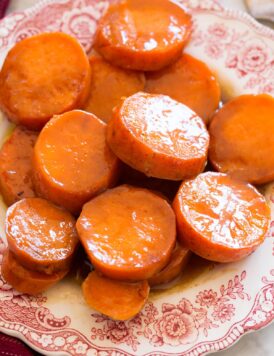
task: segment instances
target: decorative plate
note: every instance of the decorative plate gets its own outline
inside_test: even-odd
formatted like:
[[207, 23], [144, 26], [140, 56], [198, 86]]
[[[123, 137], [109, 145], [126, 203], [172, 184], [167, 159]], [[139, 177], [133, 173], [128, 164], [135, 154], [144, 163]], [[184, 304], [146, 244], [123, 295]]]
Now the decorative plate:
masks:
[[[0, 330], [23, 340], [33, 348], [42, 353], [49, 355], [90, 355], [106, 356], [139, 355], [200, 355], [227, 348], [240, 338], [244, 333], [260, 329], [270, 323], [274, 318], [274, 252], [272, 236], [274, 236], [274, 221], [272, 221], [272, 230], [265, 242], [255, 253], [239, 263], [220, 265], [205, 262], [197, 258], [192, 261], [184, 277], [175, 285], [168, 290], [155, 291], [140, 314], [130, 321], [124, 322], [113, 321], [87, 307], [82, 297], [80, 286], [73, 278], [68, 278], [41, 296], [35, 297], [20, 294], [14, 290], [0, 277]], [[274, 72], [273, 68], [274, 32], [260, 25], [246, 14], [223, 9], [215, 0], [182, 0], [181, 2], [192, 12], [194, 20], [194, 33], [191, 41], [186, 50], [206, 62], [217, 73], [223, 89], [224, 97], [228, 98], [243, 93], [255, 93], [266, 92], [274, 95]], [[0, 22], [0, 62], [2, 62], [9, 48], [16, 42], [28, 36], [47, 31], [64, 31], [78, 38], [86, 50], [90, 50], [96, 23], [107, 6], [108, 1], [84, 0], [46, 0], [23, 12], [12, 14]], [[0, 210], [0, 259], [5, 247], [4, 227], [5, 207], [1, 202]], [[274, 184], [264, 187], [264, 192], [272, 208], [272, 219], [274, 220]], [[0, 117], [0, 140], [4, 139], [9, 129], [9, 125], [5, 117]]]

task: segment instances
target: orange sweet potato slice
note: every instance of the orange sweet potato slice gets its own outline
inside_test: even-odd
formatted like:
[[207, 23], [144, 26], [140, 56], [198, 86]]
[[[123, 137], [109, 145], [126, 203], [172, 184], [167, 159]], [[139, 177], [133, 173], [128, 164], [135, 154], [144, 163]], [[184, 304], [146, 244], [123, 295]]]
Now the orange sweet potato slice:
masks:
[[149, 295], [149, 286], [146, 280], [133, 283], [129, 283], [110, 279], [99, 275], [96, 271], [92, 271], [87, 277], [82, 285], [82, 289], [85, 300], [90, 307], [116, 320], [127, 320], [135, 316], [143, 307]]

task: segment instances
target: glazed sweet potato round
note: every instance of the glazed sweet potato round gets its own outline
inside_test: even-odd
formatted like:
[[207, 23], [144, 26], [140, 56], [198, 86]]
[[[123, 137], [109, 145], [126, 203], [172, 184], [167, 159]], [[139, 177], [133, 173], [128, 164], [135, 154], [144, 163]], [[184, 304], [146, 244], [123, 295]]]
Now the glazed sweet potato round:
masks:
[[168, 0], [124, 0], [110, 5], [108, 9], [99, 22], [95, 39], [95, 48], [105, 59], [114, 64], [125, 68], [145, 71], [158, 70], [173, 62], [180, 57], [183, 48], [190, 36], [192, 24], [190, 15], [179, 5], [172, 1]]
[[70, 213], [46, 200], [38, 198], [26, 198], [12, 205], [7, 211], [5, 225], [7, 239], [9, 248], [14, 254], [17, 260], [25, 267], [31, 270], [38, 271], [48, 274], [69, 268], [71, 262], [78, 244], [78, 238], [75, 226], [75, 220]]
[[191, 255], [191, 251], [187, 248], [183, 247], [181, 244], [177, 243], [172, 253], [169, 263], [160, 271], [151, 277], [148, 281], [149, 285], [153, 287], [153, 286], [157, 286], [163, 284], [168, 283], [172, 281], [176, 278], [179, 277], [189, 260]]
[[21, 126], [17, 126], [14, 130], [9, 138], [3, 145], [0, 151], [0, 191], [6, 204], [9, 206], [21, 199], [33, 197], [35, 196], [34, 188], [32, 182], [32, 158], [34, 145], [38, 136], [37, 132], [29, 130]]
[[264, 240], [269, 226], [270, 218], [270, 210], [265, 199], [254, 187], [247, 183], [234, 179], [228, 175], [220, 173], [207, 172], [199, 175], [194, 179], [183, 182], [173, 203], [173, 207], [175, 211], [180, 241], [191, 250], [198, 255], [209, 260], [220, 262], [231, 262], [239, 260], [247, 256], [255, 250]]
[[219, 106], [221, 93], [219, 85], [215, 76], [207, 66], [205, 63], [185, 53], [174, 64], [165, 68], [160, 71], [147, 73], [146, 76], [146, 84], [145, 91], [156, 94], [165, 94], [187, 106], [195, 112], [207, 123]]
[[103, 193], [84, 205], [82, 212], [77, 222], [77, 230], [81, 241], [89, 258], [96, 269], [109, 278], [125, 280], [143, 280], [149, 278], [163, 268], [168, 262], [175, 244], [176, 233], [175, 216], [171, 207], [165, 199], [145, 189], [123, 185]]
[[108, 124], [107, 131], [107, 142], [115, 154], [124, 162], [133, 168], [138, 170], [144, 173], [148, 176], [165, 179], [174, 180], [181, 180], [192, 177], [202, 172], [206, 164], [209, 141], [209, 136], [204, 123], [193, 111], [186, 106], [164, 95], [155, 95], [139, 92], [123, 100], [121, 104], [114, 110], [113, 117]]
[[0, 107], [7, 115], [10, 120], [17, 124], [21, 124], [33, 130], [41, 129], [50, 118], [55, 114], [60, 114], [66, 111], [81, 107], [84, 103], [87, 97], [90, 86], [90, 68], [88, 59], [80, 44], [72, 37], [63, 33], [44, 33], [23, 40], [15, 45], [8, 54], [3, 65], [0, 75]]
[[33, 176], [36, 193], [41, 196], [59, 205], [76, 214], [80, 212], [82, 205], [93, 197], [114, 184], [117, 178], [119, 169], [119, 161], [109, 148], [105, 140], [106, 124], [97, 118], [95, 115], [82, 111], [75, 110], [53, 118], [47, 124], [41, 132], [34, 148], [33, 170], [34, 172]]
[[93, 113], [106, 123], [111, 119], [113, 108], [120, 103], [121, 98], [129, 96], [144, 89], [145, 81], [144, 73], [123, 69], [113, 65], [104, 60], [103, 58], [97, 55], [93, 55], [89, 58], [92, 74], [92, 78], [89, 96], [83, 110]]
[[262, 184], [274, 180], [274, 141], [273, 137], [274, 129], [274, 98], [266, 94], [258, 95], [243, 95], [232, 100], [223, 106], [216, 114], [213, 118], [209, 128], [210, 136], [209, 159], [216, 170], [224, 173], [228, 173], [234, 177], [255, 184]]
[[51, 287], [65, 277], [69, 270], [65, 269], [60, 271], [53, 272], [52, 274], [48, 274], [27, 269], [18, 262], [12, 252], [8, 250], [6, 250], [3, 256], [1, 267], [1, 273], [3, 277], [6, 281], [8, 283], [19, 292], [28, 294], [33, 295], [39, 294]]
[[143, 307], [148, 297], [150, 288], [147, 281], [142, 281], [131, 283], [120, 281], [110, 279], [100, 275], [96, 271], [92, 271], [85, 280], [82, 286], [83, 295], [88, 305], [92, 308], [116, 320], [127, 320], [135, 316]]

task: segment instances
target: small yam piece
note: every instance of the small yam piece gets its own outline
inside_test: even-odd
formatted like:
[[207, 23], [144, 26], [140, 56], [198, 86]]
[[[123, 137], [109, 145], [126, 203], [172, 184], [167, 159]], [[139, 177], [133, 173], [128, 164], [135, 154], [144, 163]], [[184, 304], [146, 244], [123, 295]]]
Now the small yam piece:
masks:
[[115, 320], [127, 320], [135, 316], [143, 307], [149, 295], [149, 286], [147, 281], [142, 281], [131, 283], [114, 280], [99, 275], [96, 271], [92, 271], [85, 280], [82, 285], [82, 289], [85, 300], [90, 307], [102, 313]]
[[107, 141], [110, 147], [117, 156], [124, 162], [133, 168], [142, 172], [148, 176], [165, 179], [174, 180], [181, 180], [195, 176], [204, 170], [207, 158], [207, 153], [209, 142], [209, 136], [204, 123], [191, 109], [167, 96], [163, 95], [150, 94], [139, 92], [123, 100], [121, 104], [114, 111], [113, 117], [108, 124], [107, 133]]
[[64, 270], [69, 268], [78, 244], [78, 238], [75, 226], [75, 219], [70, 213], [46, 200], [38, 198], [28, 198], [19, 201], [7, 209], [5, 228], [9, 248], [14, 254], [17, 260], [25, 267], [31, 270], [40, 271], [47, 274], [51, 274], [56, 271]]
[[68, 269], [57, 271], [52, 274], [47, 274], [40, 272], [30, 270], [22, 266], [17, 260], [12, 252], [7, 249], [4, 253], [1, 268], [1, 273], [6, 282], [19, 292], [28, 294], [33, 295], [39, 294], [43, 292], [51, 287], [65, 277], [68, 272]]
[[182, 50], [190, 36], [192, 25], [191, 17], [181, 6], [170, 0], [124, 0], [110, 5], [108, 9], [99, 22], [95, 39], [94, 47], [104, 58], [113, 64], [125, 68], [146, 71], [151, 71], [158, 70], [170, 64], [180, 57]]
[[181, 182], [155, 178], [146, 176], [145, 174], [141, 172], [136, 170], [125, 164], [123, 164], [121, 169], [120, 182], [122, 184], [126, 184], [148, 189], [161, 194], [166, 197], [169, 201], [173, 201], [174, 198], [179, 188]]
[[19, 200], [26, 198], [34, 197], [35, 194], [32, 182], [32, 158], [34, 145], [38, 136], [37, 132], [29, 130], [21, 126], [17, 126], [14, 130], [11, 135], [3, 145], [0, 151], [0, 190], [5, 203], [9, 206]]
[[176, 100], [186, 105], [195, 112], [207, 123], [212, 116], [219, 105], [221, 97], [220, 87], [215, 76], [207, 66], [205, 63], [189, 55], [184, 53], [179, 60], [172, 65], [157, 72], [150, 72], [146, 74], [146, 82], [145, 91], [150, 93], [167, 95]]
[[109, 278], [131, 281], [142, 280], [149, 278], [162, 269], [168, 262], [175, 244], [176, 232], [175, 215], [168, 202], [163, 198], [145, 189], [123, 185], [107, 191], [85, 204], [76, 225], [79, 236], [89, 258], [96, 269]]
[[229, 174], [236, 178], [246, 181], [253, 184], [263, 184], [274, 180], [274, 98], [266, 94], [258, 95], [244, 95], [236, 98], [227, 103], [216, 113], [211, 122], [209, 129], [210, 136], [209, 159], [214, 168], [220, 172]]
[[118, 104], [119, 104], [122, 97], [127, 97], [135, 93], [144, 89], [145, 81], [144, 74], [139, 72], [123, 69], [110, 64], [101, 57], [97, 55], [92, 55], [89, 60], [90, 62], [92, 74], [90, 93], [84, 108], [84, 110], [92, 113], [102, 120], [107, 123], [111, 119], [113, 108]]
[[193, 179], [183, 182], [173, 203], [173, 207], [176, 215], [179, 238], [182, 244], [187, 247], [196, 254], [206, 259], [218, 262], [231, 262], [239, 260], [251, 254], [264, 240], [269, 227], [270, 217], [270, 210], [265, 199], [254, 187], [247, 183], [237, 180], [226, 174], [219, 173], [207, 172], [200, 175]]
[[100, 120], [93, 114], [78, 110], [74, 110], [53, 118], [42, 130], [36, 143], [34, 150], [33, 176], [35, 189], [38, 195], [53, 202], [58, 205], [62, 206], [74, 214], [79, 213], [83, 204], [115, 183], [118, 177], [119, 167], [119, 161], [107, 145], [105, 136], [106, 130], [106, 124]]
[[181, 244], [177, 243], [173, 251], [169, 262], [164, 268], [149, 279], [148, 282], [150, 286], [156, 286], [170, 282], [179, 276], [187, 264], [191, 255], [191, 251], [188, 249], [182, 246]]
[[41, 129], [45, 124], [53, 115], [62, 113], [77, 108], [81, 108], [85, 102], [89, 93], [90, 83], [90, 68], [88, 59], [83, 49], [76, 39], [64, 33], [43, 33], [23, 40], [16, 44], [9, 52], [4, 62], [0, 75], [0, 107], [12, 122], [26, 126], [30, 129], [37, 130]]

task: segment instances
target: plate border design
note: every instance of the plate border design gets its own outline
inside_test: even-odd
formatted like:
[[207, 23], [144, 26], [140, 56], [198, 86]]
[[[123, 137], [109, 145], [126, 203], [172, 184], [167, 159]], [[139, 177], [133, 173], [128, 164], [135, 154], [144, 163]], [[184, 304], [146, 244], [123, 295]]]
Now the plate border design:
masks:
[[[6, 319], [1, 306], [4, 300], [0, 299], [0, 330], [5, 333], [19, 338], [25, 342], [34, 349], [42, 353], [46, 351], [48, 355], [85, 355], [87, 350], [84, 345], [87, 344], [91, 351], [87, 355], [108, 356], [135, 356], [135, 354], [122, 350], [117, 346], [103, 347], [96, 345], [77, 330], [69, 327], [70, 321], [68, 317], [59, 319], [52, 315], [48, 309], [43, 307], [43, 303], [40, 298], [30, 300], [29, 297], [19, 295], [19, 294], [6, 285], [0, 276], [0, 293], [4, 291], [7, 295], [8, 301], [15, 304], [18, 311], [23, 308], [30, 308], [33, 318], [38, 321], [42, 331], [36, 330], [33, 325], [26, 326], [23, 322], [9, 321]], [[245, 334], [257, 330], [270, 324], [274, 319], [274, 269], [271, 269], [269, 277], [262, 276], [263, 287], [256, 294], [252, 308], [243, 319], [234, 323], [230, 328], [225, 335], [213, 341], [203, 341], [191, 347], [187, 350], [181, 353], [175, 352], [165, 352], [161, 351], [145, 353], [142, 356], [165, 356], [169, 355], [178, 356], [196, 356], [218, 351], [223, 350], [231, 346]], [[246, 13], [234, 10], [224, 9], [216, 0], [180, 0], [184, 5], [188, 5], [196, 13], [206, 12], [210, 14], [215, 14], [218, 10], [218, 16], [224, 18], [240, 20], [257, 32], [260, 36], [264, 36], [274, 41], [274, 31], [258, 23], [250, 16]], [[31, 17], [40, 12], [55, 1], [53, 0], [43, 0], [32, 7], [21, 12], [17, 12], [8, 16], [0, 21], [0, 39], [4, 40], [4, 44], [1, 49], [7, 49], [10, 45], [11, 34], [16, 32], [18, 24], [29, 17]], [[47, 349], [50, 341], [53, 337], [58, 339], [60, 345], [56, 345], [56, 350], [51, 351]], [[0, 237], [0, 262], [1, 260], [1, 245], [3, 250], [3, 244]], [[70, 0], [58, 0], [57, 3], [66, 3]], [[81, 4], [86, 0], [77, 0], [75, 3]], [[48, 336], [43, 339], [41, 344], [41, 334]], [[261, 319], [255, 318], [255, 314], [261, 315]], [[272, 309], [268, 311], [270, 303], [272, 303]], [[271, 255], [274, 256], [274, 248]], [[61, 345], [64, 339], [66, 343]], [[199, 5], [203, 2], [203, 6]]]

